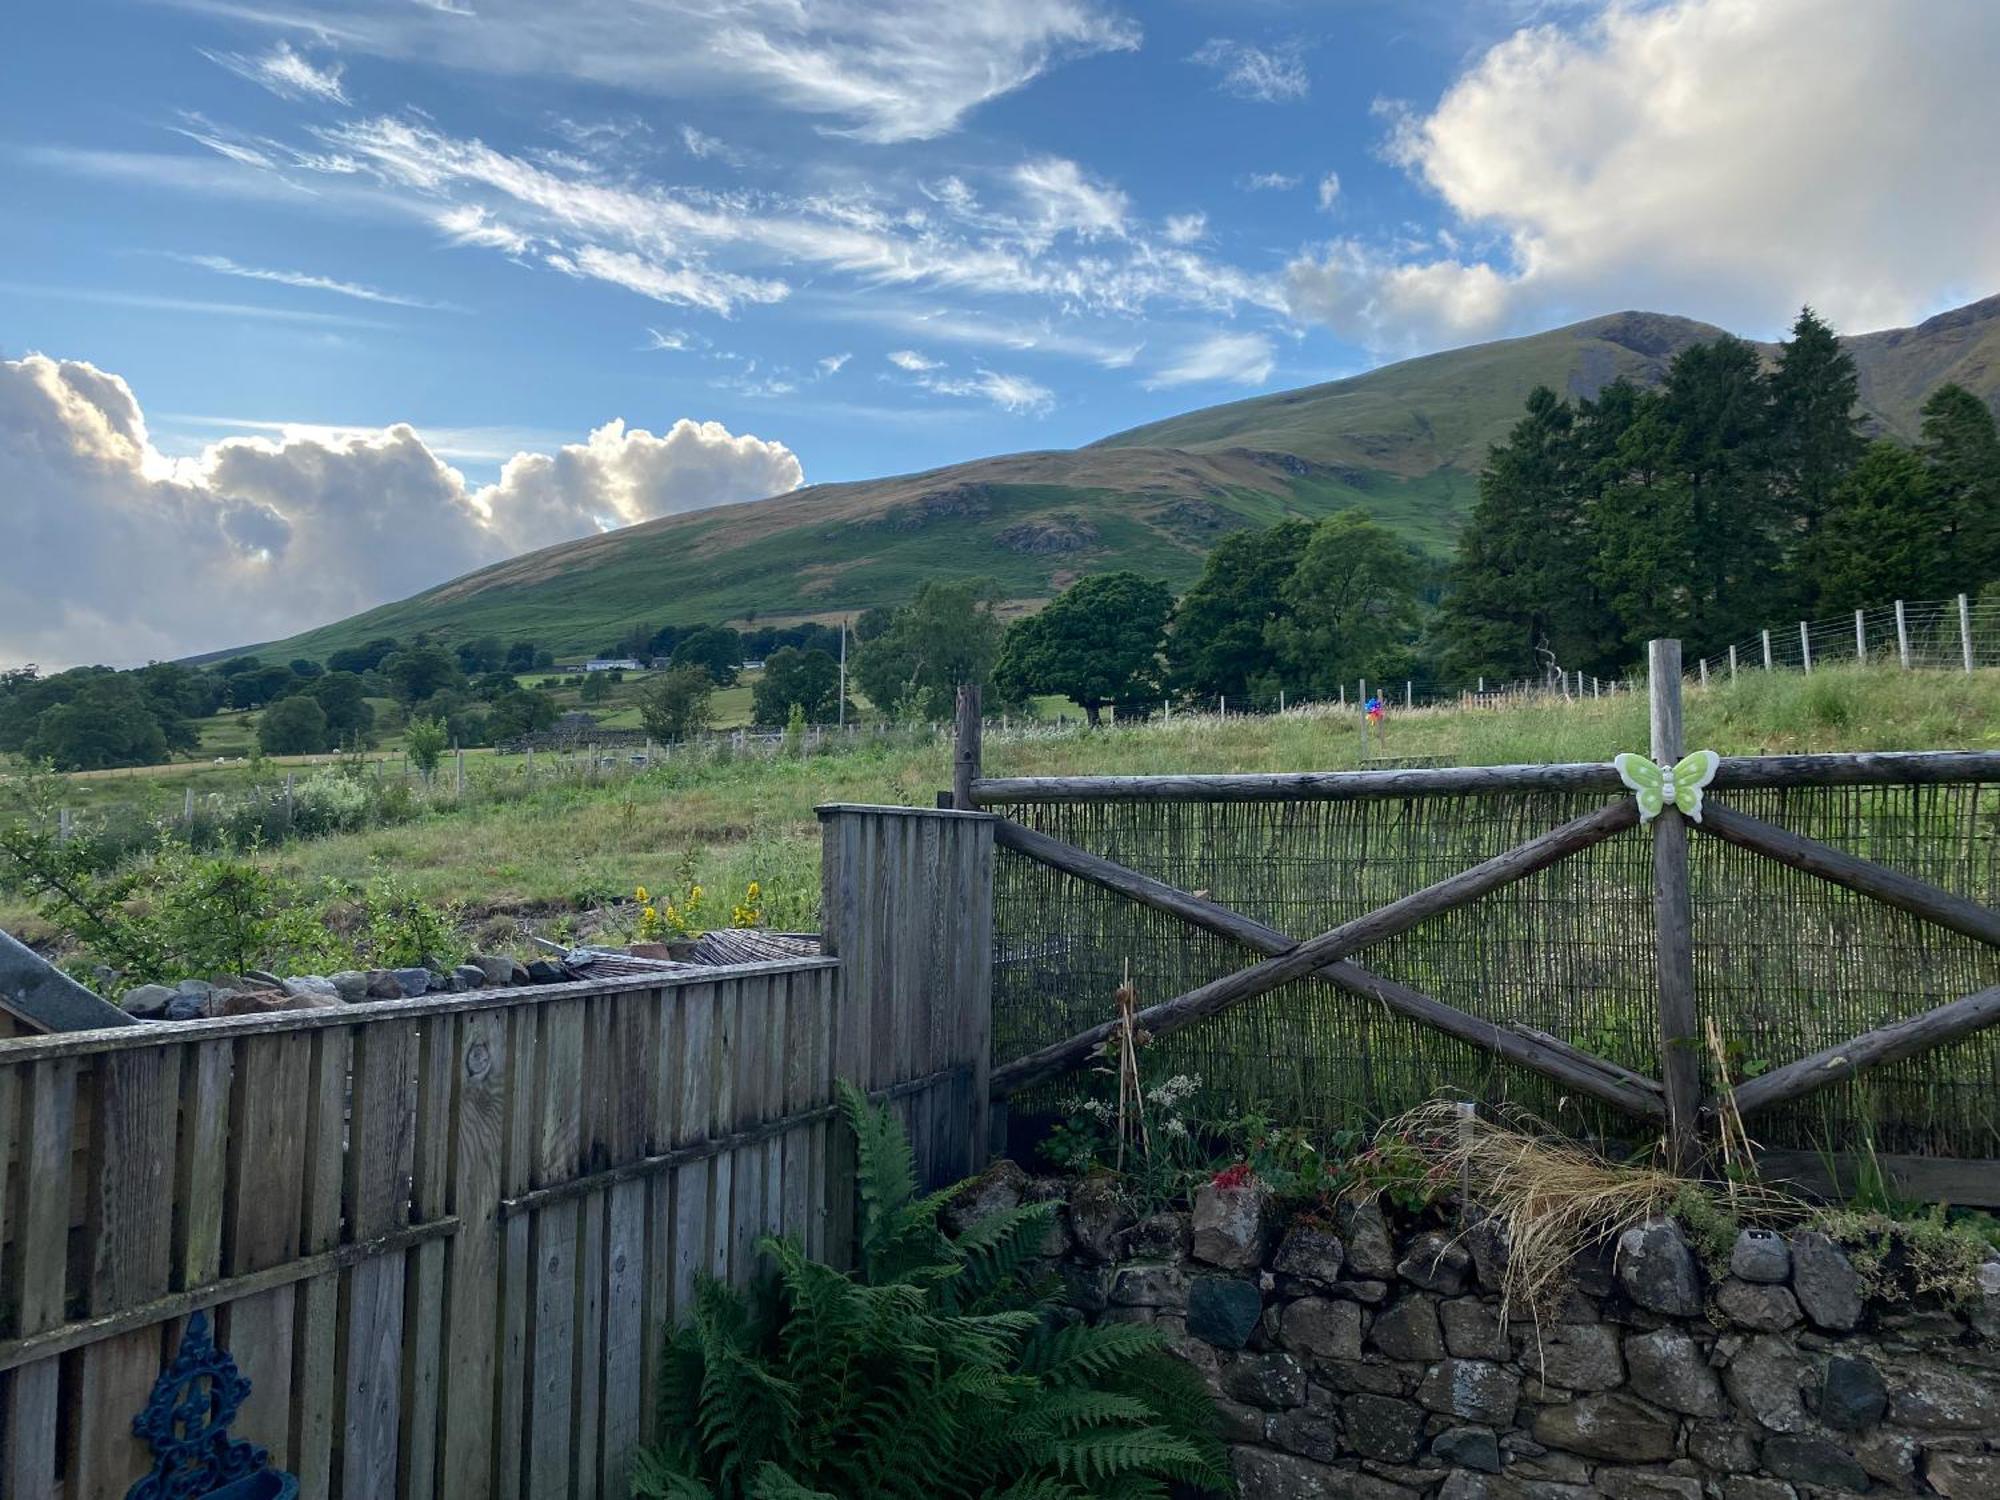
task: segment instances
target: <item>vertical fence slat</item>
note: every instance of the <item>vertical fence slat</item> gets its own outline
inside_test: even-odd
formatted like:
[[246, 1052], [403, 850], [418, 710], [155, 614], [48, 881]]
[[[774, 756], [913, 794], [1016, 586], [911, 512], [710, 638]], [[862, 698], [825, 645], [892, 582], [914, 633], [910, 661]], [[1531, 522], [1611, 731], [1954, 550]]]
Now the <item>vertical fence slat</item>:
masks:
[[[579, 1204], [564, 1200], [533, 1215], [528, 1373], [527, 1492], [531, 1500], [559, 1500], [567, 1491], [572, 1471], [573, 1408], [578, 1310], [577, 1249]], [[534, 1179], [537, 1186], [559, 1183], [577, 1174], [580, 1156], [580, 1113], [583, 1070], [584, 1018], [580, 1001], [560, 1001], [544, 1012], [541, 1043], [540, 1108]]]
[[[291, 1431], [293, 1472], [300, 1478], [302, 1500], [320, 1500], [331, 1493], [339, 1335], [340, 1273], [332, 1272], [302, 1282], [297, 1293], [293, 1416]], [[346, 1170], [347, 1097], [353, 1054], [353, 1032], [343, 1028], [316, 1033], [311, 1064], [310, 1098], [303, 1168], [306, 1176], [301, 1251], [308, 1254], [334, 1249], [340, 1238]]]
[[[18, 1327], [23, 1334], [45, 1331], [63, 1320], [66, 1299], [68, 1230], [78, 1066], [72, 1059], [51, 1059], [34, 1064], [25, 1081], [18, 1170], [20, 1215], [7, 1279], [14, 1284]], [[50, 1492], [56, 1479], [60, 1359], [50, 1358], [14, 1369], [6, 1387], [7, 1492], [28, 1495]]]
[[[510, 1500], [522, 1493], [526, 1449], [530, 1308], [534, 1293], [532, 1214], [513, 1214], [505, 1223], [500, 1324], [498, 1336], [499, 1400], [490, 1440], [495, 1444], [496, 1492]], [[540, 1007], [521, 1007], [511, 1017], [508, 1138], [502, 1191], [510, 1197], [527, 1189], [534, 1177], [541, 1105], [540, 1069], [541, 1027]]]
[[[464, 1017], [459, 1030], [452, 1115], [452, 1164], [447, 1207], [460, 1218], [460, 1231], [451, 1240], [445, 1310], [449, 1355], [445, 1368], [442, 1496], [484, 1495], [492, 1491], [496, 1326], [500, 1272], [498, 1205], [504, 1163], [510, 1069], [507, 1012], [490, 1012]], [[504, 1426], [510, 1417], [502, 1410], [497, 1421]]]
[[[372, 1256], [353, 1267], [347, 1278], [342, 1376], [341, 1493], [353, 1499], [396, 1492], [401, 1424], [403, 1317], [407, 1255], [399, 1252]], [[354, 1053], [346, 1202], [350, 1238], [362, 1244], [408, 1224], [414, 1158], [416, 1037], [413, 1022], [375, 1023], [359, 1032]]]
[[[735, 1077], [740, 1003], [737, 987], [722, 982], [714, 988], [714, 1014], [711, 1037], [714, 1082], [709, 1133], [720, 1136], [735, 1128], [738, 1111]], [[720, 1152], [711, 1159], [711, 1191], [709, 1215], [710, 1273], [721, 1280], [732, 1280], [734, 1153]]]
[[[675, 1172], [653, 1175], [646, 1184], [645, 1224], [646, 1242], [642, 1297], [639, 1421], [641, 1439], [650, 1439], [657, 1396], [659, 1353], [666, 1328], [676, 1311], [675, 1280], [678, 1252], [674, 1237]], [[680, 1063], [684, 1032], [684, 991], [676, 986], [658, 994], [651, 1081], [653, 1091], [646, 1148], [651, 1154], [670, 1150], [680, 1124]]]
[[[1698, 1114], [1702, 1074], [1696, 1001], [1686, 825], [1678, 809], [1669, 805], [1653, 820], [1656, 939], [1662, 1079], [1668, 1107], [1669, 1146], [1676, 1161], [1690, 1164], [1698, 1153]], [[1649, 643], [1651, 742], [1653, 759], [1671, 768], [1683, 754], [1680, 642], [1656, 639]]]
[[[405, 1337], [400, 1446], [403, 1477], [399, 1500], [431, 1500], [435, 1496], [440, 1448], [439, 1432], [445, 1350], [443, 1346], [444, 1286], [447, 1247], [442, 1241], [430, 1241], [414, 1248], [403, 1318]], [[412, 1212], [416, 1222], [429, 1222], [444, 1215], [448, 1192], [451, 1094], [458, 1060], [456, 1016], [438, 1016], [426, 1021], [419, 1042], [417, 1086], [416, 1143], [412, 1187]]]
[[[681, 989], [682, 1065], [679, 1077], [680, 1098], [673, 1142], [678, 1147], [701, 1139], [712, 1124], [714, 1069], [712, 1032], [715, 1009], [712, 984], [702, 983]], [[711, 1202], [710, 1163], [696, 1161], [676, 1170], [673, 1195], [673, 1297], [676, 1310], [689, 1306], [699, 1273], [709, 1268], [708, 1235]]]

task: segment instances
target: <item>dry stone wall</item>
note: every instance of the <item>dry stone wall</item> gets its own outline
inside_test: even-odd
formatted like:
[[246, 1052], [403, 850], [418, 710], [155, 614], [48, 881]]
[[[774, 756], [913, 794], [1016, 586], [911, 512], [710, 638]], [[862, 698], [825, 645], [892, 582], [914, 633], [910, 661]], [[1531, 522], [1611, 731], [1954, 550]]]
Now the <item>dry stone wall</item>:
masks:
[[[1191, 1211], [1133, 1219], [1106, 1180], [1091, 1180], [1068, 1193], [1053, 1254], [1092, 1315], [1159, 1325], [1206, 1377], [1222, 1414], [1244, 1496], [1262, 1500], [1588, 1500], [1781, 1500], [1862, 1493], [2000, 1497], [2000, 1261], [1985, 1266], [1981, 1291], [1967, 1303], [1871, 1301], [1849, 1256], [1820, 1233], [1745, 1232], [1722, 1274], [1711, 1274], [1674, 1224], [1646, 1225], [1578, 1268], [1572, 1291], [1541, 1321], [1502, 1316], [1499, 1280], [1507, 1247], [1493, 1228], [1396, 1228], [1374, 1207], [1348, 1211], [1338, 1225], [1279, 1224], [1256, 1184], [1199, 1192]], [[968, 1202], [968, 1210], [1052, 1191], [1003, 1163]]]

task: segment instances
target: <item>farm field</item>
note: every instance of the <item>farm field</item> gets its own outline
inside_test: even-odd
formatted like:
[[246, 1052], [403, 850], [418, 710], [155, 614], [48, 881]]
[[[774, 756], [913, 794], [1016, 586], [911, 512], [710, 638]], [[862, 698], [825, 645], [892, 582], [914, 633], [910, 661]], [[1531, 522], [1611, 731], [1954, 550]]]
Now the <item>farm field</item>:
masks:
[[[766, 919], [778, 928], [811, 928], [817, 923], [819, 845], [814, 807], [840, 801], [930, 805], [949, 780], [949, 746], [871, 745], [837, 754], [680, 760], [600, 785], [551, 784], [505, 801], [470, 797], [401, 825], [284, 844], [259, 857], [306, 880], [360, 880], [379, 868], [393, 869], [424, 896], [459, 906], [470, 924], [526, 923], [542, 935], [560, 937], [623, 921], [615, 909], [640, 883], [658, 890], [689, 876], [705, 887], [714, 914], [754, 879], [764, 888]], [[1843, 667], [1809, 675], [1757, 673], [1687, 692], [1688, 743], [1729, 753], [2000, 748], [2000, 672], [1951, 673]], [[1192, 716], [1104, 731], [1044, 728], [987, 736], [989, 774], [1128, 774], [1359, 768], [1363, 747], [1358, 715], [1306, 709], [1276, 718]], [[1368, 737], [1372, 757], [1435, 757], [1458, 764], [1598, 760], [1647, 743], [1644, 703], [1624, 693], [1598, 701], [1539, 702], [1498, 709], [1421, 709], [1394, 713]], [[163, 807], [177, 804], [187, 783], [244, 768], [196, 766], [73, 780], [81, 798], [142, 781], [159, 788]], [[12, 897], [0, 899], [0, 925], [29, 937], [48, 937]], [[479, 752], [469, 780], [518, 774], [522, 758]]]

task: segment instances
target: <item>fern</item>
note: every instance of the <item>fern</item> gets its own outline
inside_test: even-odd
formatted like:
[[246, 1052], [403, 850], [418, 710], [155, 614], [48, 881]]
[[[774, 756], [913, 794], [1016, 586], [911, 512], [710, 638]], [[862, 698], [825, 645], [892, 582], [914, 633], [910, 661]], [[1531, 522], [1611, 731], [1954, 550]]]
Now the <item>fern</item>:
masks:
[[654, 1500], [1167, 1500], [1172, 1486], [1224, 1493], [1233, 1489], [1207, 1394], [1193, 1368], [1169, 1354], [1159, 1333], [1134, 1324], [1075, 1324], [1053, 1278], [1030, 1279], [1053, 1209], [1040, 1203], [993, 1215], [953, 1239], [938, 1227], [951, 1191], [920, 1196], [908, 1141], [895, 1118], [843, 1083], [839, 1105], [856, 1139], [859, 1270], [851, 1275], [814, 1261], [791, 1239], [767, 1239], [759, 1245], [772, 1270], [753, 1296], [704, 1279], [685, 1325], [671, 1335], [662, 1356], [658, 1445], [635, 1456], [632, 1494]]

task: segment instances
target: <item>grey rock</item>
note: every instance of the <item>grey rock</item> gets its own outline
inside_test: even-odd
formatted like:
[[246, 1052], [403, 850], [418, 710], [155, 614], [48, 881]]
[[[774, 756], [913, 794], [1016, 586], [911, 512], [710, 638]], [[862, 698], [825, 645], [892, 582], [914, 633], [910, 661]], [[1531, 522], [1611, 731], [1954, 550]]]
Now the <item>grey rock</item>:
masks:
[[195, 979], [185, 979], [177, 983], [175, 990], [178, 995], [206, 1002], [215, 987], [206, 981]]
[[1392, 1359], [1426, 1362], [1444, 1358], [1445, 1348], [1435, 1304], [1423, 1296], [1407, 1295], [1377, 1315], [1369, 1331], [1369, 1343]]
[[1869, 1476], [1851, 1453], [1826, 1439], [1811, 1435], [1779, 1434], [1768, 1438], [1763, 1445], [1764, 1468], [1779, 1478], [1810, 1485], [1855, 1491], [1869, 1489]]
[[1271, 1199], [1268, 1188], [1254, 1178], [1234, 1187], [1218, 1187], [1212, 1181], [1195, 1190], [1192, 1206], [1192, 1253], [1195, 1259], [1227, 1269], [1253, 1269], [1261, 1266], [1267, 1253], [1272, 1230]]
[[1329, 1288], [1329, 1295], [1350, 1299], [1365, 1306], [1378, 1306], [1389, 1300], [1390, 1288], [1387, 1283], [1373, 1280], [1355, 1280], [1336, 1283]]
[[1678, 1227], [1670, 1221], [1659, 1220], [1624, 1231], [1618, 1239], [1614, 1267], [1618, 1282], [1637, 1306], [1669, 1316], [1690, 1317], [1701, 1310], [1700, 1288], [1695, 1259]]
[[1386, 1280], [1396, 1276], [1397, 1259], [1380, 1205], [1368, 1203], [1350, 1207], [1344, 1214], [1343, 1225], [1347, 1268], [1350, 1275], [1363, 1279]]
[[1072, 1192], [1069, 1199], [1068, 1214], [1077, 1249], [1088, 1259], [1107, 1263], [1112, 1257], [1118, 1235], [1133, 1224], [1134, 1218], [1115, 1179], [1107, 1175], [1085, 1177]]
[[1986, 1454], [1958, 1454], [1933, 1452], [1926, 1456], [1923, 1475], [1932, 1489], [1954, 1500], [2000, 1500], [2000, 1457]]
[[467, 963], [456, 966], [451, 973], [451, 977], [455, 978], [463, 989], [474, 990], [485, 987], [488, 982], [485, 970], [476, 964]]
[[1829, 1358], [1819, 1399], [1819, 1416], [1824, 1424], [1839, 1431], [1860, 1432], [1880, 1421], [1888, 1405], [1887, 1387], [1878, 1369], [1867, 1360], [1837, 1353]]
[[1852, 1441], [1854, 1456], [1872, 1479], [1895, 1488], [1908, 1490], [1914, 1486], [1919, 1450], [1916, 1440], [1905, 1434], [1879, 1429]]
[[1321, 1462], [1330, 1463], [1347, 1456], [1343, 1449], [1339, 1432], [1327, 1412], [1315, 1411], [1307, 1407], [1300, 1407], [1277, 1414], [1268, 1420], [1269, 1440], [1288, 1452]]
[[393, 971], [378, 969], [367, 970], [367, 994], [370, 999], [394, 999], [405, 998], [405, 993], [397, 976]]
[[1757, 1467], [1758, 1459], [1751, 1431], [1742, 1426], [1732, 1423], [1696, 1421], [1691, 1427], [1688, 1436], [1688, 1456], [1705, 1468], [1727, 1473], [1752, 1471]]
[[1750, 1339], [1729, 1363], [1724, 1373], [1724, 1384], [1732, 1400], [1762, 1426], [1776, 1433], [1802, 1433], [1810, 1426], [1801, 1395], [1809, 1373], [1794, 1347], [1780, 1336], [1762, 1335]]
[[360, 1003], [369, 998], [370, 984], [370, 975], [360, 971], [348, 970], [331, 974], [330, 980], [342, 1000], [347, 1003]]
[[469, 962], [482, 970], [489, 985], [500, 986], [524, 984], [528, 982], [527, 966], [511, 955], [474, 955]]
[[1740, 1232], [1732, 1249], [1729, 1265], [1730, 1274], [1744, 1281], [1762, 1284], [1776, 1284], [1785, 1282], [1790, 1274], [1790, 1253], [1782, 1235], [1768, 1229], [1750, 1228]]
[[1482, 1427], [1459, 1426], [1447, 1428], [1432, 1441], [1431, 1451], [1434, 1456], [1452, 1468], [1474, 1470], [1486, 1473], [1500, 1473], [1501, 1461], [1497, 1440], [1491, 1431]]
[[251, 982], [255, 987], [271, 989], [282, 989], [286, 986], [283, 978], [269, 971], [258, 969], [246, 969], [243, 973], [243, 978]]
[[1480, 1285], [1490, 1292], [1501, 1292], [1509, 1257], [1509, 1240], [1504, 1226], [1499, 1220], [1488, 1218], [1479, 1221], [1468, 1228], [1463, 1238], [1472, 1259], [1475, 1275]]
[[1235, 1350], [1246, 1346], [1263, 1312], [1263, 1297], [1254, 1283], [1238, 1279], [1211, 1275], [1198, 1275], [1189, 1284], [1186, 1301], [1186, 1330], [1189, 1335], [1220, 1348]]
[[143, 984], [126, 990], [120, 999], [120, 1007], [129, 1014], [141, 1018], [156, 1018], [164, 1015], [178, 992], [162, 984]]
[[1392, 1463], [1406, 1463], [1415, 1457], [1422, 1439], [1425, 1415], [1420, 1408], [1406, 1401], [1377, 1395], [1361, 1394], [1348, 1397], [1344, 1404], [1345, 1426], [1348, 1447], [1363, 1458]]
[[1716, 1307], [1730, 1322], [1740, 1327], [1762, 1332], [1781, 1332], [1798, 1324], [1801, 1318], [1800, 1308], [1791, 1291], [1784, 1286], [1749, 1282], [1732, 1277], [1719, 1286], [1716, 1295]]
[[1322, 1359], [1355, 1360], [1361, 1357], [1362, 1332], [1360, 1308], [1355, 1303], [1322, 1298], [1307, 1297], [1296, 1300], [1285, 1307], [1280, 1317], [1280, 1335], [1286, 1348]]
[[1240, 1358], [1221, 1372], [1221, 1384], [1225, 1394], [1236, 1400], [1268, 1410], [1284, 1410], [1302, 1405], [1306, 1398], [1306, 1380], [1303, 1367], [1291, 1355], [1279, 1353]]
[[1232, 1443], [1245, 1442], [1254, 1443], [1263, 1441], [1266, 1435], [1267, 1414], [1252, 1407], [1222, 1399], [1216, 1399], [1213, 1403], [1217, 1415], [1219, 1434], [1224, 1441]]
[[1340, 1238], [1327, 1230], [1306, 1226], [1295, 1226], [1285, 1234], [1272, 1261], [1273, 1271], [1329, 1285], [1339, 1277], [1345, 1258], [1345, 1250]]
[[1454, 1357], [1505, 1360], [1509, 1354], [1509, 1345], [1496, 1308], [1471, 1299], [1457, 1298], [1440, 1303], [1438, 1309], [1446, 1350]]
[[1889, 1417], [1895, 1423], [1928, 1432], [1966, 1432], [1989, 1433], [2000, 1427], [2000, 1395], [1991, 1381], [1966, 1372], [1924, 1362], [1899, 1363], [1886, 1374], [1889, 1391]]
[[1520, 1380], [1503, 1366], [1490, 1361], [1446, 1359], [1433, 1366], [1424, 1377], [1417, 1392], [1417, 1400], [1431, 1411], [1496, 1426], [1511, 1425], [1520, 1399]]
[[1491, 1500], [1492, 1488], [1486, 1478], [1481, 1474], [1472, 1472], [1469, 1466], [1454, 1468], [1436, 1493], [1435, 1500]]
[[288, 994], [300, 997], [310, 997], [326, 1003], [341, 1003], [343, 998], [338, 988], [330, 979], [320, 976], [301, 976], [282, 981], [282, 988]]
[[1456, 1296], [1464, 1290], [1471, 1271], [1471, 1258], [1468, 1250], [1452, 1238], [1434, 1231], [1419, 1235], [1410, 1244], [1404, 1257], [1397, 1265], [1397, 1272], [1406, 1281], [1423, 1289], [1448, 1296]]
[[1539, 1329], [1517, 1329], [1518, 1363], [1549, 1385], [1577, 1391], [1609, 1390], [1623, 1383], [1625, 1371], [1617, 1335], [1611, 1327], [1601, 1324], [1552, 1324]]
[[184, 992], [177, 992], [165, 1008], [165, 1019], [172, 1021], [186, 1021], [207, 1018], [210, 997], [207, 993], [198, 996]]
[[1729, 1409], [1719, 1378], [1694, 1340], [1678, 1328], [1668, 1327], [1626, 1338], [1624, 1352], [1632, 1391], [1643, 1399], [1669, 1410], [1697, 1417], [1721, 1416]]
[[1673, 1418], [1623, 1393], [1597, 1393], [1560, 1405], [1544, 1408], [1536, 1415], [1532, 1430], [1535, 1440], [1548, 1446], [1597, 1458], [1639, 1462], [1659, 1462], [1674, 1456], [1676, 1430]]
[[1238, 1446], [1232, 1450], [1232, 1461], [1240, 1494], [1258, 1500], [1419, 1500], [1421, 1491], [1361, 1472], [1333, 1467], [1307, 1459], [1252, 1446]]
[[1115, 1268], [1107, 1292], [1108, 1303], [1117, 1307], [1184, 1308], [1187, 1302], [1189, 1287], [1188, 1277], [1180, 1265], [1164, 1263], [1137, 1263]]
[[566, 982], [570, 976], [564, 965], [558, 961], [538, 957], [527, 964], [527, 982], [531, 984], [554, 984]]
[[1704, 1500], [1703, 1486], [1697, 1478], [1650, 1469], [1616, 1468], [1607, 1465], [1599, 1468], [1592, 1477], [1593, 1487], [1608, 1500]]
[[953, 1235], [961, 1235], [974, 1226], [998, 1214], [1018, 1208], [1024, 1200], [1030, 1178], [1022, 1166], [1003, 1156], [962, 1186], [945, 1207], [941, 1216], [944, 1227]]
[[1124, 1231], [1119, 1242], [1119, 1258], [1150, 1259], [1182, 1259], [1190, 1253], [1191, 1236], [1187, 1216], [1173, 1212], [1160, 1212], [1148, 1216]]
[[1846, 1256], [1826, 1235], [1810, 1231], [1795, 1235], [1791, 1241], [1792, 1289], [1807, 1318], [1818, 1328], [1833, 1331], [1850, 1331], [1859, 1324], [1862, 1308], [1860, 1277]]
[[1722, 1500], [1796, 1500], [1797, 1492], [1789, 1483], [1746, 1475], [1732, 1475], [1722, 1484]]
[[413, 966], [395, 969], [392, 973], [406, 997], [414, 998], [424, 996], [432, 987], [432, 975], [428, 969]]

